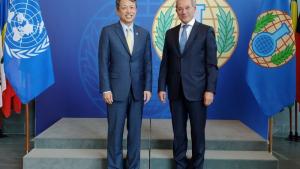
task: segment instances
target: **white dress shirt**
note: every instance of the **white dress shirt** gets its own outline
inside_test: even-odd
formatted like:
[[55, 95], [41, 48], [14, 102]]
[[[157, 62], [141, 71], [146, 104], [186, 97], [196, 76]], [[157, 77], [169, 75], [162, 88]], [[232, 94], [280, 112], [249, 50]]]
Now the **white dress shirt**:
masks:
[[131, 31], [129, 31], [129, 36], [131, 36], [132, 42], [133, 45], [134, 43], [134, 36], [133, 23], [129, 26], [128, 26], [121, 21], [120, 20], [121, 26], [122, 26], [125, 37], [127, 36], [127, 29]]
[[181, 25], [179, 33], [179, 39], [178, 39], [180, 43], [180, 41], [182, 32], [183, 28], [182, 29], [183, 25], [187, 25], [189, 26], [186, 28], [187, 35], [187, 39], [188, 39], [191, 32], [193, 26], [195, 22], [195, 18], [194, 17], [191, 21], [186, 24], [181, 23]]

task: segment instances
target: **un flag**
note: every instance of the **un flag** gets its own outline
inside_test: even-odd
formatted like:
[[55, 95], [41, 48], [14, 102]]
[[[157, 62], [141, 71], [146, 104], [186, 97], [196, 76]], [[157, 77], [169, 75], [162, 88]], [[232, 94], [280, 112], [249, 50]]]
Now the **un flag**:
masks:
[[250, 40], [248, 53], [250, 57], [249, 59], [247, 73], [247, 82], [258, 104], [265, 115], [272, 116], [286, 106], [291, 105], [295, 99], [295, 59], [294, 55], [296, 50], [294, 33], [292, 26], [292, 20], [290, 16], [290, 5], [288, 0], [263, 0], [260, 11], [252, 37], [251, 42]]
[[37, 0], [12, 0], [9, 5], [7, 21], [7, 28], [4, 47], [4, 64], [6, 76], [10, 82], [23, 103], [27, 103], [36, 97], [43, 91], [54, 83], [54, 79], [50, 47], [49, 40], [42, 17], [40, 7]]

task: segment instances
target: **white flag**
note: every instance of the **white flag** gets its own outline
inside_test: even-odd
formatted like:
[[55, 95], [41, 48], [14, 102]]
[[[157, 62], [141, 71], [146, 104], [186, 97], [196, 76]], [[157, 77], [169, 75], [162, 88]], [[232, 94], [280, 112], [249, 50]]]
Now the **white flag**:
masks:
[[2, 36], [0, 31], [0, 106], [1, 108], [3, 104], [2, 100], [2, 96], [3, 92], [6, 88], [6, 80], [4, 71], [3, 52], [3, 48], [2, 39], [3, 41]]

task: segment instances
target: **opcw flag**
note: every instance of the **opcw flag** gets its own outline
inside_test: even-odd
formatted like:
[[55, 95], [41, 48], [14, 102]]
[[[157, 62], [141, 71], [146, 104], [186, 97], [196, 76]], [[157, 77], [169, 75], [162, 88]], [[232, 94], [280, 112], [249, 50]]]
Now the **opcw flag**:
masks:
[[292, 24], [292, 20], [289, 13], [290, 9], [289, 1], [283, 0], [263, 0], [262, 2], [260, 15], [258, 17], [251, 41], [250, 40], [248, 53], [250, 57], [247, 66], [247, 82], [255, 98], [263, 113], [269, 116], [271, 116], [278, 112], [284, 107], [292, 104], [295, 99], [295, 56], [294, 58], [295, 50], [295, 41]]
[[49, 40], [41, 14], [40, 7], [37, 0], [11, 0], [9, 6], [7, 24], [7, 30], [5, 39], [4, 60], [5, 72], [8, 79], [23, 103], [27, 103], [38, 95], [47, 88], [54, 83], [54, 79]]

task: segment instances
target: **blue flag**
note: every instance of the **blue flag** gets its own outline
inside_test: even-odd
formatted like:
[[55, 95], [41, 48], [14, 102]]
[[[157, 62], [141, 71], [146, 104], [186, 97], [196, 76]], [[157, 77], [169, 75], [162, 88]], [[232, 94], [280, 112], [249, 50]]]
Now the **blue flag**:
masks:
[[0, 0], [0, 25], [1, 33], [3, 29], [6, 22], [7, 16], [8, 0]]
[[7, 25], [4, 48], [4, 64], [6, 76], [12, 85], [15, 91], [23, 103], [27, 103], [37, 96], [48, 87], [54, 83], [54, 79], [49, 40], [41, 14], [40, 7], [37, 0], [10, 0], [8, 12]]
[[290, 16], [290, 5], [288, 0], [262, 0], [261, 11], [258, 17], [255, 28], [252, 35], [252, 39], [250, 40], [248, 53], [249, 57], [247, 72], [247, 82], [260, 108], [265, 115], [271, 116], [279, 112], [286, 106], [291, 105], [295, 99], [295, 59], [294, 55], [296, 51], [294, 34], [292, 26], [292, 20]]

